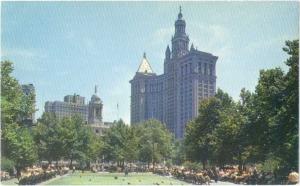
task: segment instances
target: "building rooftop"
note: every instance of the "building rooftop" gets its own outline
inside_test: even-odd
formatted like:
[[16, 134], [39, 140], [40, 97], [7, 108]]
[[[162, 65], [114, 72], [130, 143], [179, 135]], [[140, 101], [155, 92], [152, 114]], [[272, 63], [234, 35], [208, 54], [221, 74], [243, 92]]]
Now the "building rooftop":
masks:
[[152, 69], [149, 62], [148, 61], [146, 57], [146, 53], [144, 53], [143, 58], [137, 72], [142, 73], [153, 73]]

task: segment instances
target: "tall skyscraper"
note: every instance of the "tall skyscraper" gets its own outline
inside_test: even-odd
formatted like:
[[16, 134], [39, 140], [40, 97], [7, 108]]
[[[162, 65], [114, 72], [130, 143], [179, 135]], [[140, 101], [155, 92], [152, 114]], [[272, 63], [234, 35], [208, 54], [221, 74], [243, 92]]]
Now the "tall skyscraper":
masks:
[[184, 19], [180, 8], [177, 20], [175, 22], [175, 33], [171, 40], [172, 44], [171, 51], [168, 45], [165, 52], [164, 69], [163, 75], [155, 75], [145, 54], [137, 71], [133, 79], [130, 81], [131, 85], [131, 124], [135, 124], [152, 118], [157, 119], [166, 124], [168, 129], [175, 134], [175, 138], [182, 138], [187, 122], [194, 118], [198, 115], [198, 110], [200, 101], [214, 95], [216, 91], [216, 62], [218, 57], [208, 53], [200, 51], [194, 48], [193, 44], [189, 47], [189, 38], [185, 31], [186, 23]]

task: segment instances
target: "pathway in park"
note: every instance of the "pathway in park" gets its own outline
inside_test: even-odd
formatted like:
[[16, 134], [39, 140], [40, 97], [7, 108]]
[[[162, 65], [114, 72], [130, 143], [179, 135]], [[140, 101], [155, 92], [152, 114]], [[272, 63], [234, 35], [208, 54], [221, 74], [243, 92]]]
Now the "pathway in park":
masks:
[[[151, 173], [139, 173], [131, 174], [125, 177], [123, 173], [95, 173], [87, 172], [83, 173], [79, 172], [73, 173], [75, 174], [70, 173], [62, 176], [57, 176], [45, 182], [40, 183], [39, 185], [158, 185], [156, 184], [163, 185], [189, 185], [191, 184], [172, 178], [163, 176], [159, 176]], [[1, 185], [17, 185], [17, 179], [1, 182]], [[227, 182], [222, 182], [220, 181], [216, 183], [213, 180], [209, 185], [234, 185], [233, 183]]]
[[237, 185], [235, 184], [230, 182], [226, 182], [218, 181], [217, 183], [213, 182], [210, 183], [210, 185]]

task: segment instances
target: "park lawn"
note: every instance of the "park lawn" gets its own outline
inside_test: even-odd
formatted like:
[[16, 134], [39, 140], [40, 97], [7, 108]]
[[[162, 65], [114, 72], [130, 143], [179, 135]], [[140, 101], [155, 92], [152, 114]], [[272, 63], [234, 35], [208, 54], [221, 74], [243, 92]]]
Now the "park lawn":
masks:
[[[46, 182], [41, 184], [50, 185], [159, 185], [185, 185], [188, 183], [181, 181], [171, 178], [161, 176], [150, 173], [129, 173], [129, 175], [125, 177], [124, 173], [97, 173], [87, 172], [83, 173], [79, 172], [73, 173], [75, 174], [70, 173], [70, 174], [59, 178], [55, 178]], [[117, 177], [117, 179], [114, 178]]]
[[18, 185], [18, 181], [17, 178], [15, 178], [5, 181], [1, 181], [1, 185]]

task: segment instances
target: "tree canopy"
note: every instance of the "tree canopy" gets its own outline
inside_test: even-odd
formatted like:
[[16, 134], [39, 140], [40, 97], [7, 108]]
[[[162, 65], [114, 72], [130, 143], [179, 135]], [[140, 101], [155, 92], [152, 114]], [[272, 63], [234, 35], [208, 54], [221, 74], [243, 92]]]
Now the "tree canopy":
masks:
[[202, 161], [204, 167], [208, 161], [213, 164], [217, 164], [221, 166], [228, 164], [239, 164], [240, 167], [247, 163], [260, 163], [263, 165], [272, 165], [272, 171], [277, 172], [285, 169], [285, 175], [292, 169], [298, 169], [298, 132], [299, 112], [298, 108], [299, 94], [298, 90], [299, 64], [299, 40], [294, 41], [286, 41], [286, 47], [282, 48], [290, 56], [285, 63], [289, 68], [286, 73], [280, 68], [261, 70], [255, 92], [252, 93], [244, 89], [241, 90], [240, 96], [240, 100], [236, 102], [227, 94], [220, 90], [218, 90], [215, 96], [201, 101], [199, 109], [199, 116], [188, 124], [184, 140], [186, 148], [186, 154], [189, 159], [195, 161]]

